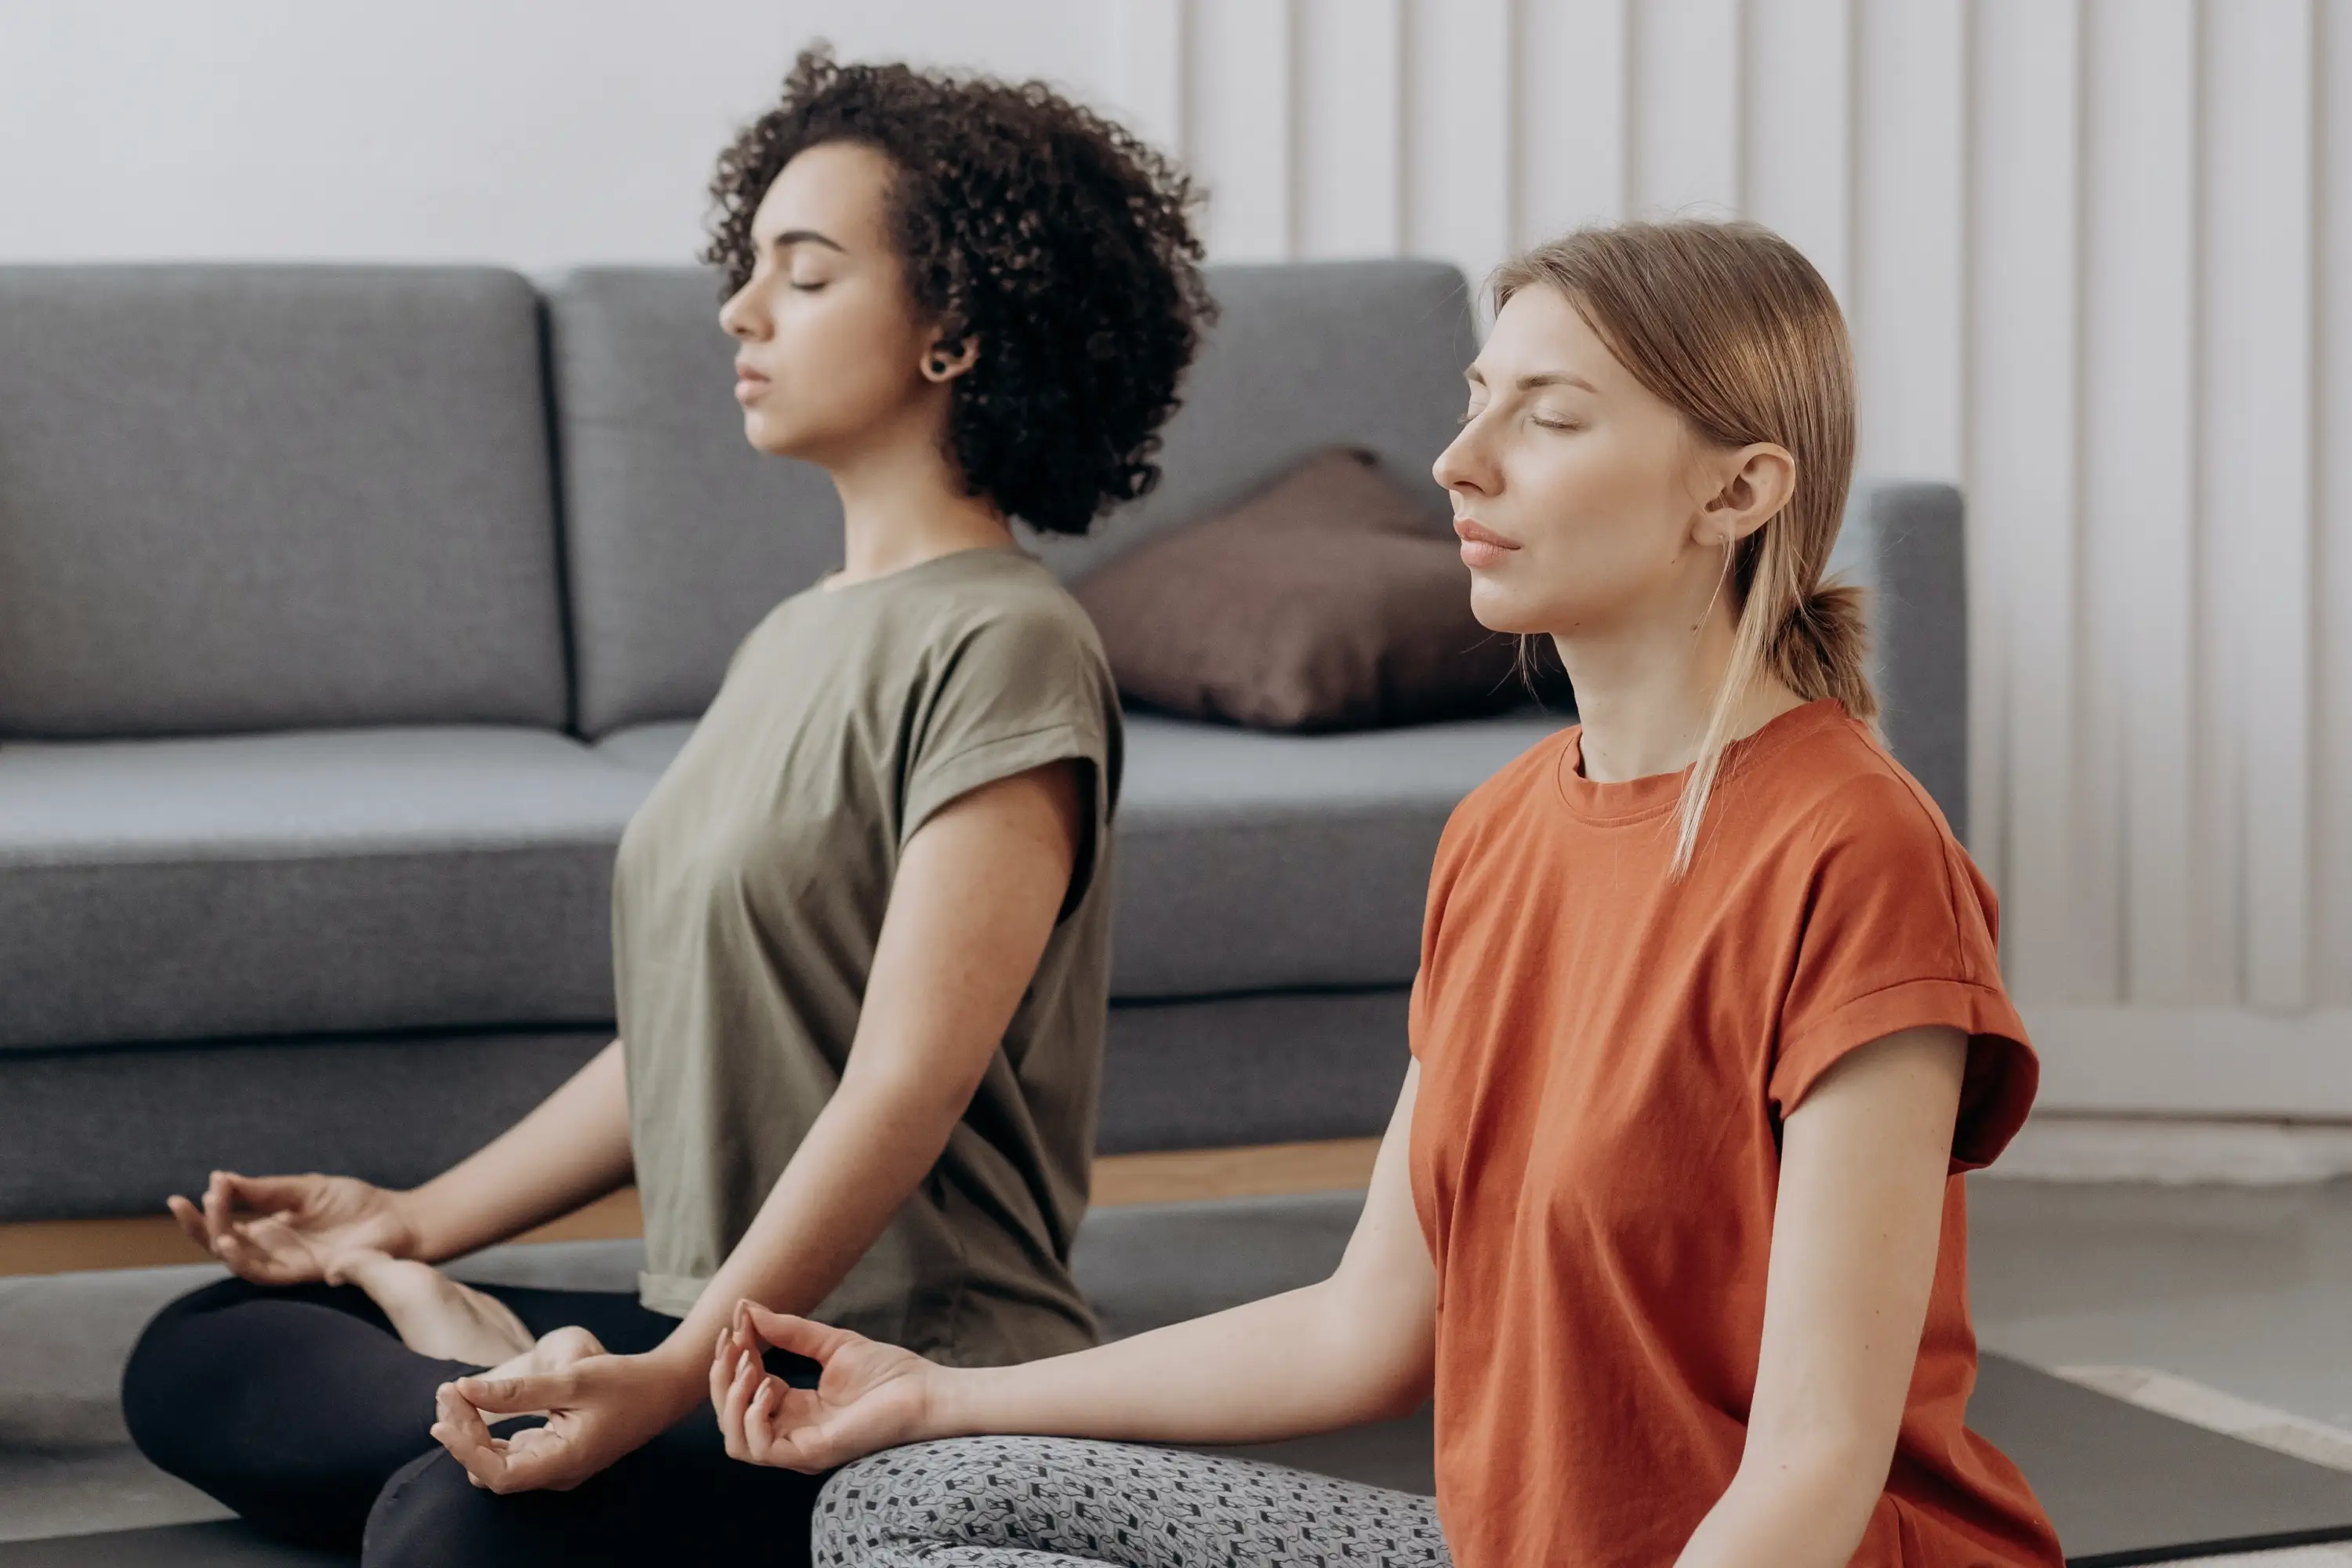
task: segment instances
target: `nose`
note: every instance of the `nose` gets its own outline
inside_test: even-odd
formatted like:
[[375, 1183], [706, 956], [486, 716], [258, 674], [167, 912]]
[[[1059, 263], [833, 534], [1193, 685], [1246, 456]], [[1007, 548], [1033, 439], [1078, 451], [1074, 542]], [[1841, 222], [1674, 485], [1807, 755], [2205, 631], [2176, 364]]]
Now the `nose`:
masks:
[[728, 334], [740, 341], [755, 341], [766, 335], [766, 325], [753, 300], [751, 286], [748, 283], [724, 300], [719, 314], [719, 324]]
[[1479, 422], [1474, 416], [1433, 463], [1432, 473], [1437, 483], [1450, 492], [1493, 493], [1493, 468], [1484, 450], [1479, 433]]

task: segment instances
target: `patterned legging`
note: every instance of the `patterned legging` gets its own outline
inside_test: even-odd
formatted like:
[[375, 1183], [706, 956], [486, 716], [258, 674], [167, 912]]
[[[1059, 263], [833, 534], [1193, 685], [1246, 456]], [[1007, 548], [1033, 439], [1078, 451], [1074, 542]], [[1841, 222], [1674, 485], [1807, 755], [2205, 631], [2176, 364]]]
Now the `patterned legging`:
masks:
[[1211, 1564], [1362, 1564], [1379, 1568], [1451, 1568], [1433, 1500], [1256, 1462], [1137, 1445], [1061, 1438], [979, 1437], [921, 1444], [878, 1453], [835, 1474], [822, 1491], [814, 1520], [814, 1562], [820, 1565], [919, 1564], [926, 1568], [1072, 1568], [1108, 1563], [1122, 1568], [1202, 1568]]

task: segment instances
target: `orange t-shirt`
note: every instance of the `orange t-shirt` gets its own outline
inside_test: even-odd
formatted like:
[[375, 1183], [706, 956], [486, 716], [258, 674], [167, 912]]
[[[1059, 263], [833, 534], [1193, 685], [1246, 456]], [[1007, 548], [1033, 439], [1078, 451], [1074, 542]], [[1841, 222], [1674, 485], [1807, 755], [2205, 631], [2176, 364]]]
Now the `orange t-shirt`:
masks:
[[1438, 1275], [1435, 1402], [1439, 1512], [1462, 1568], [1670, 1564], [1735, 1475], [1758, 1368], [1783, 1118], [1844, 1053], [1912, 1026], [1955, 1025], [1971, 1037], [1933, 1291], [1892, 1471], [1854, 1564], [2059, 1564], [2058, 1542], [2021, 1473], [1962, 1422], [1978, 1358], [1966, 1300], [1964, 1170], [1990, 1162], [2025, 1118], [2038, 1068], [1997, 973], [1994, 898], [1927, 795], [1838, 704], [1825, 700], [1786, 713], [1730, 749], [1685, 879], [1669, 879], [1681, 774], [1601, 784], [1582, 776], [1576, 729], [1542, 742], [1469, 796], [1452, 816], [1436, 856], [1411, 1021], [1421, 1080], [1410, 1158], [1415, 1201]]

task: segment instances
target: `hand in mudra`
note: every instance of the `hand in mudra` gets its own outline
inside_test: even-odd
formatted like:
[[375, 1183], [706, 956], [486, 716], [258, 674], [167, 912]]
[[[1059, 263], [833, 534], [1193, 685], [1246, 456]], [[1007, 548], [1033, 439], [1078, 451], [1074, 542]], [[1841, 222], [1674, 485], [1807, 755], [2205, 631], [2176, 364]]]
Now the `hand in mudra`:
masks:
[[[436, 1416], [429, 1434], [462, 1465], [476, 1486], [499, 1493], [572, 1489], [637, 1449], [688, 1414], [701, 1399], [690, 1363], [680, 1372], [659, 1352], [608, 1355], [583, 1329], [558, 1330], [513, 1363], [444, 1384], [436, 1393]], [[489, 1423], [524, 1415], [544, 1415], [545, 1425], [499, 1436], [489, 1431]]]
[[[946, 1370], [905, 1349], [873, 1342], [847, 1331], [772, 1312], [744, 1300], [719, 1339], [710, 1373], [710, 1394], [730, 1456], [747, 1462], [813, 1473], [836, 1468], [872, 1452], [935, 1436], [936, 1393]], [[761, 1354], [769, 1344], [818, 1362], [824, 1370], [815, 1390], [795, 1388], [763, 1370]]]
[[414, 1256], [417, 1244], [415, 1229], [394, 1194], [352, 1178], [310, 1174], [257, 1178], [215, 1171], [200, 1205], [176, 1194], [167, 1200], [172, 1213], [188, 1237], [246, 1280], [280, 1287], [330, 1279], [344, 1258], [354, 1252], [373, 1251], [401, 1258]]

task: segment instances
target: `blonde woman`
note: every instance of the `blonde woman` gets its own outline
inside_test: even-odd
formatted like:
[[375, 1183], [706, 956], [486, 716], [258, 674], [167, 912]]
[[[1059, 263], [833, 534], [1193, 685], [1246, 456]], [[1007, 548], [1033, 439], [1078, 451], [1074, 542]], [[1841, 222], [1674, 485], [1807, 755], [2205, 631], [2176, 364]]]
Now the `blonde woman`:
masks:
[[[1849, 343], [1830, 292], [1795, 249], [1754, 226], [1681, 223], [1585, 230], [1502, 268], [1495, 331], [1471, 370], [1465, 428], [1434, 466], [1453, 499], [1476, 616], [1494, 629], [1552, 637], [1576, 688], [1581, 724], [1530, 750], [1462, 804], [1437, 852], [1412, 1018], [1413, 1058], [1346, 1259], [1319, 1285], [1108, 1346], [1017, 1368], [965, 1371], [748, 1306], [718, 1347], [711, 1388], [730, 1452], [756, 1463], [814, 1470], [891, 1447], [834, 1478], [815, 1516], [819, 1562], [999, 1563], [1333, 1561], [1479, 1564], [2057, 1564], [2058, 1544], [2019, 1471], [1962, 1423], [1977, 1363], [1965, 1289], [1964, 1170], [1990, 1161], [2026, 1114], [2037, 1067], [1996, 970], [1994, 900], [1936, 808], [1875, 739], [1856, 595], [1822, 582], [1850, 478], [1854, 421]], [[1272, 1440], [1400, 1415], [1434, 1395], [1438, 1496], [1429, 1500], [1227, 1459], [1070, 1437], [1198, 1445]], [[759, 1367], [761, 1341], [825, 1363], [816, 1390], [787, 1388]]]

